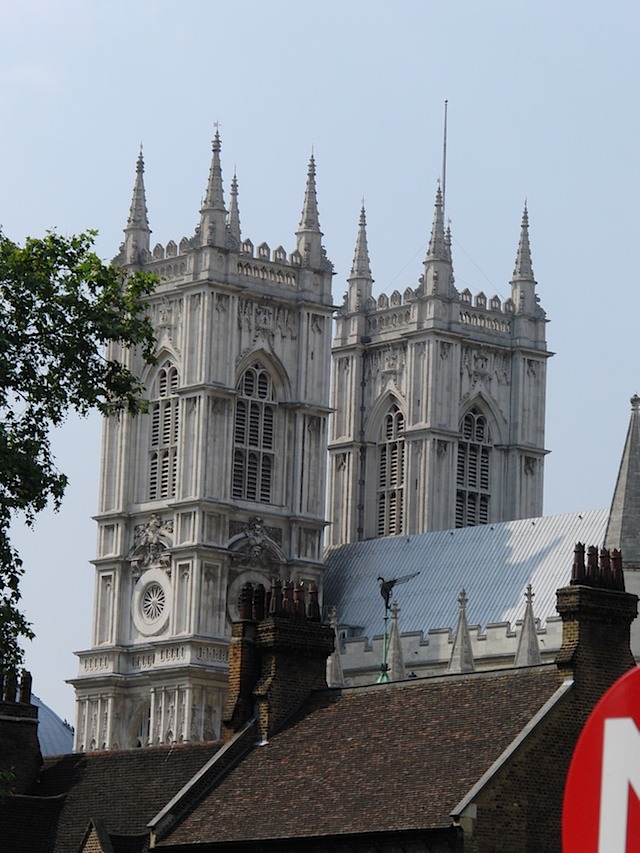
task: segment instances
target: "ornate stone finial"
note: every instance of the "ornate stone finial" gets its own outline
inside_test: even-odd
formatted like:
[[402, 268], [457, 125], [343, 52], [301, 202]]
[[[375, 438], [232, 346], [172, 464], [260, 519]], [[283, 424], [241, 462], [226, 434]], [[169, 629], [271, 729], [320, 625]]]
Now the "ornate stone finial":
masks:
[[361, 278], [368, 279], [372, 281], [368, 248], [366, 228], [366, 215], [363, 199], [359, 220], [359, 225], [353, 261], [349, 280], [356, 278]]
[[514, 667], [539, 665], [541, 662], [541, 657], [537, 634], [536, 623], [532, 604], [534, 595], [531, 584], [526, 587], [525, 596], [526, 603], [525, 612], [514, 663]]
[[397, 600], [394, 600], [391, 609], [391, 625], [388, 644], [387, 659], [389, 680], [394, 681], [403, 680], [406, 676], [404, 660], [399, 628], [399, 616], [400, 610]]
[[241, 233], [239, 212], [238, 199], [238, 184], [235, 169], [231, 184], [230, 197], [230, 204], [228, 216], [228, 225], [230, 234], [234, 241], [239, 245], [241, 241]]
[[535, 282], [534, 274], [532, 264], [529, 236], [529, 225], [527, 204], [525, 199], [523, 214], [521, 224], [521, 232], [512, 281], [520, 281]]
[[145, 258], [144, 253], [149, 251], [151, 230], [149, 226], [144, 181], [144, 162], [141, 144], [136, 163], [136, 175], [127, 225], [124, 230], [125, 236], [123, 262], [131, 264], [138, 264], [143, 262]]
[[304, 200], [300, 222], [296, 235], [297, 239], [296, 249], [302, 257], [304, 266], [321, 267], [326, 260], [321, 242], [322, 232], [320, 231], [316, 187], [316, 174], [315, 159], [312, 152], [309, 162]]
[[224, 203], [221, 163], [220, 159], [221, 143], [217, 123], [212, 144], [212, 157], [205, 197], [201, 208], [200, 231], [201, 242], [205, 245], [225, 247], [227, 239], [227, 224], [226, 219], [227, 213]]
[[466, 613], [466, 606], [468, 602], [468, 598], [464, 588], [462, 588], [458, 600], [460, 607], [461, 613]]
[[458, 600], [460, 608], [455, 638], [447, 671], [449, 673], [458, 673], [471, 672], [475, 670], [475, 666], [469, 629], [466, 614], [466, 606], [469, 600], [463, 587], [459, 596]]
[[435, 209], [433, 222], [426, 261], [438, 261], [448, 261], [445, 240], [444, 220], [442, 190], [438, 181], [435, 204]]
[[330, 609], [329, 623], [334, 632], [335, 642], [334, 649], [327, 660], [326, 675], [328, 687], [341, 687], [345, 686], [345, 680], [341, 660], [341, 646], [339, 632], [338, 612], [335, 606]]
[[636, 394], [634, 394], [631, 398], [630, 402], [631, 402], [632, 411], [636, 412], [640, 411], [640, 397]]

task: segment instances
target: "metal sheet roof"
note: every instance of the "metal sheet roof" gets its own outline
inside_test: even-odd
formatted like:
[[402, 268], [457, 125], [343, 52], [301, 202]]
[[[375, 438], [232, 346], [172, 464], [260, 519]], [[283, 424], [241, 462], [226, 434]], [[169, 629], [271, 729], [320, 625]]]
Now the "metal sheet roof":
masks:
[[66, 723], [48, 706], [38, 697], [32, 694], [31, 700], [34, 705], [38, 707], [38, 738], [42, 755], [54, 755], [71, 753], [73, 746], [73, 729]]
[[524, 592], [530, 582], [535, 596], [533, 604], [535, 616], [544, 623], [549, 616], [556, 616], [555, 590], [569, 582], [575, 543], [600, 545], [604, 540], [608, 511], [603, 509], [406, 536], [397, 536], [368, 540], [336, 547], [327, 553], [323, 604], [338, 607], [338, 623], [363, 629], [361, 633], [370, 638], [382, 634], [384, 607], [377, 577], [388, 579], [419, 571], [419, 575], [391, 591], [401, 610], [400, 629], [402, 634], [455, 626], [459, 612], [458, 597], [463, 586], [468, 596], [467, 615], [469, 624], [485, 628], [488, 623], [516, 621], [523, 618], [525, 606]]

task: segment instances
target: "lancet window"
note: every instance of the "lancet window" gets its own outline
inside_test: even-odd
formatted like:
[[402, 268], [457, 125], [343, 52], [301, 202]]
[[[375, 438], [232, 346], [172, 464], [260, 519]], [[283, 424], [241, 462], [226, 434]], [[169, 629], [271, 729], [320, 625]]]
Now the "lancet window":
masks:
[[458, 442], [457, 468], [456, 527], [474, 526], [489, 523], [490, 493], [491, 439], [486, 417], [475, 407], [465, 415], [461, 428], [461, 435]]
[[177, 393], [179, 381], [177, 368], [167, 361], [159, 370], [156, 382], [156, 398], [150, 405], [151, 422], [149, 481], [149, 500], [156, 500], [175, 497], [177, 486], [177, 470], [179, 427], [179, 400]]
[[400, 534], [403, 530], [404, 492], [404, 466], [405, 444], [403, 435], [404, 427], [404, 416], [397, 405], [393, 404], [385, 416], [380, 431], [378, 446], [377, 514], [377, 535], [382, 536]]
[[235, 409], [232, 496], [237, 499], [266, 503], [273, 503], [277, 402], [271, 376], [261, 364], [255, 363], [246, 369], [240, 378]]

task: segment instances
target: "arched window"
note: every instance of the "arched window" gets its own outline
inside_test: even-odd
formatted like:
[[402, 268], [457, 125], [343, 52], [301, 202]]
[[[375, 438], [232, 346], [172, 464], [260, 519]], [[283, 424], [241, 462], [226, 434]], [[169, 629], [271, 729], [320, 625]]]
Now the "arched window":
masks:
[[237, 389], [239, 393], [235, 409], [232, 496], [237, 499], [266, 503], [273, 502], [273, 477], [275, 457], [275, 445], [276, 401], [271, 376], [258, 362], [243, 371]]
[[177, 369], [167, 361], [159, 370], [156, 383], [156, 398], [150, 405], [151, 424], [149, 482], [149, 500], [156, 500], [175, 497], [177, 485], [177, 465], [179, 426], [179, 401], [177, 390], [179, 382]]
[[377, 535], [382, 536], [400, 534], [403, 528], [404, 452], [404, 417], [397, 405], [393, 404], [385, 416], [381, 427], [378, 445], [377, 519]]
[[457, 468], [456, 527], [474, 526], [489, 523], [491, 440], [486, 418], [475, 406], [467, 414], [462, 422], [461, 433], [458, 443]]

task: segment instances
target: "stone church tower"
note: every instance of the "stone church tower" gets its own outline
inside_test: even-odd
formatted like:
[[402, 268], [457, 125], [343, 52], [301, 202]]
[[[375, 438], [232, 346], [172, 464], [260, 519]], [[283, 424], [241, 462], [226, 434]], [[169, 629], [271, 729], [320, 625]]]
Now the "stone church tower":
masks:
[[[130, 213], [118, 261], [127, 269], [142, 269], [158, 276], [159, 283], [150, 301], [150, 313], [157, 332], [157, 364], [143, 374], [150, 403], [146, 415], [108, 419], [104, 424], [92, 648], [79, 653], [80, 671], [74, 682], [77, 696], [76, 751], [217, 738], [225, 690], [230, 623], [241, 586], [248, 581], [268, 584], [273, 576], [317, 582], [321, 580], [330, 363], [333, 270], [322, 245], [317, 209], [314, 159], [310, 160], [303, 209], [293, 253], [241, 237], [237, 181], [233, 179], [228, 210], [224, 203], [219, 136], [216, 132], [207, 188], [195, 235], [152, 248], [140, 154]], [[111, 351], [135, 370], [144, 368], [133, 354]]]
[[542, 515], [546, 372], [545, 315], [538, 302], [531, 259], [526, 206], [524, 212], [510, 297], [503, 302], [497, 297], [456, 290], [453, 273], [450, 230], [445, 228], [442, 193], [438, 187], [431, 237], [418, 287], [373, 298], [364, 209], [361, 214], [354, 260], [333, 343], [332, 416], [329, 477], [330, 545], [389, 535], [417, 533]]

